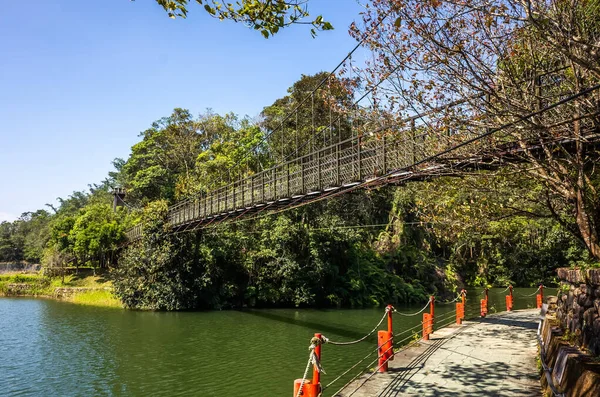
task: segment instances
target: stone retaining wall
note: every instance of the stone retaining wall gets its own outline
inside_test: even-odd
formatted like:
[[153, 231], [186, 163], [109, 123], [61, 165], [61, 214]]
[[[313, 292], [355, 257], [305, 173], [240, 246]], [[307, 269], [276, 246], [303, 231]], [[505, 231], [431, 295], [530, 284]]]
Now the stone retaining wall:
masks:
[[[550, 376], [553, 385], [567, 397], [595, 397], [600, 396], [600, 363], [588, 354], [571, 345], [554, 316], [549, 313], [540, 332], [545, 363], [551, 370]], [[544, 397], [553, 395], [546, 376], [542, 373], [541, 382]]]
[[572, 341], [579, 346], [589, 350], [593, 355], [600, 356], [600, 269], [581, 270], [562, 268], [557, 270], [561, 284], [557, 296], [557, 302], [556, 317], [561, 327]]

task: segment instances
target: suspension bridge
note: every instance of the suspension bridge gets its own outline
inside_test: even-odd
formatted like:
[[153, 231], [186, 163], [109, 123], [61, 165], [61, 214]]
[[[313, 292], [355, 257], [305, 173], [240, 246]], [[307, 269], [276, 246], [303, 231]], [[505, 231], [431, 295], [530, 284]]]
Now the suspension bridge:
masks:
[[[302, 377], [294, 381], [293, 397], [308, 397], [331, 396], [335, 397], [400, 396], [435, 396], [458, 395], [483, 396], [491, 395], [514, 396], [529, 396], [540, 395], [540, 376], [535, 364], [537, 353], [536, 331], [539, 327], [539, 314], [544, 302], [544, 288], [541, 284], [534, 293], [522, 296], [534, 303], [533, 294], [537, 308], [513, 311], [513, 290], [511, 285], [501, 293], [509, 291], [505, 298], [506, 311], [489, 315], [490, 302], [487, 288], [483, 292], [483, 297], [474, 305], [467, 306], [467, 292], [463, 289], [455, 300], [447, 302], [436, 302], [433, 295], [420, 311], [413, 313], [398, 312], [391, 306], [387, 307], [381, 319], [369, 333], [355, 341], [334, 341], [317, 332], [310, 341], [308, 362]], [[335, 377], [326, 374], [327, 362], [321, 357], [324, 350], [369, 342], [377, 332], [377, 343], [366, 356]], [[401, 316], [416, 316], [422, 315], [422, 324], [394, 333], [393, 323], [401, 320]], [[438, 317], [435, 313], [436, 305], [454, 305], [454, 309]], [[563, 396], [556, 390], [555, 396]]]
[[[502, 125], [475, 130], [466, 126], [473, 125], [473, 119], [485, 119], [485, 113], [473, 115], [472, 108], [485, 108], [490, 100], [481, 95], [462, 99], [401, 120], [391, 125], [369, 128], [364, 122], [361, 131], [350, 130], [350, 138], [342, 139], [343, 131], [335, 131], [334, 120], [327, 126], [312, 126], [313, 131], [321, 130], [301, 146], [306, 146], [323, 135], [329, 135], [324, 144], [308, 153], [282, 162], [270, 168], [175, 204], [169, 207], [168, 216], [169, 224], [174, 232], [192, 230], [263, 213], [270, 213], [289, 209], [363, 188], [370, 188], [447, 175], [456, 175], [465, 170], [493, 169], [509, 162], [523, 162], [522, 154], [536, 152], [543, 156], [545, 151], [582, 142], [588, 145], [595, 145], [599, 137], [597, 119], [600, 107], [596, 94], [600, 85], [575, 92], [557, 93], [554, 84], [542, 85], [542, 78], [547, 76], [550, 82], [554, 74], [550, 73], [536, 76], [539, 105], [537, 109]], [[574, 110], [582, 99], [594, 100], [593, 112], [580, 115]], [[539, 120], [551, 113], [554, 130], [540, 133]], [[457, 118], [454, 123], [457, 129], [453, 130], [447, 122], [450, 114], [470, 113], [471, 120]], [[143, 228], [141, 223], [126, 232], [130, 241], [140, 238]], [[581, 124], [581, 135], [575, 137], [568, 131], [574, 121]], [[544, 96], [544, 87], [549, 90]], [[462, 109], [467, 104], [469, 111]], [[300, 152], [298, 147], [292, 154]]]

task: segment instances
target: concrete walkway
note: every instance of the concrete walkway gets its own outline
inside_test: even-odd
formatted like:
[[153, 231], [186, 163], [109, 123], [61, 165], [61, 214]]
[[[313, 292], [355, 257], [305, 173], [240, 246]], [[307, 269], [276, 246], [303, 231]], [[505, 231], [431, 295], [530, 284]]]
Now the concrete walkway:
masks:
[[356, 391], [356, 387], [364, 382], [368, 374], [357, 380], [354, 384], [349, 386], [341, 396], [370, 397], [417, 396], [421, 397], [438, 396], [541, 396], [539, 376], [536, 366], [536, 335], [539, 310], [535, 309], [492, 315], [485, 319], [465, 322], [462, 326], [455, 326], [436, 331], [429, 341], [424, 341], [414, 348], [410, 348], [398, 354], [390, 364], [388, 373], [374, 375]]

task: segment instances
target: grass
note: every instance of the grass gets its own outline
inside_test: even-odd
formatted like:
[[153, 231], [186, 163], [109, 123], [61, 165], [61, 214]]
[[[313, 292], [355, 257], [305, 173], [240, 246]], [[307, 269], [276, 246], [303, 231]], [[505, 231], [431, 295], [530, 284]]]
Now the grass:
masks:
[[123, 308], [123, 303], [115, 297], [110, 290], [94, 290], [92, 291], [87, 291], [73, 295], [74, 296], [67, 301], [78, 304], [92, 306], [110, 307], [117, 308]]
[[61, 276], [49, 278], [39, 274], [26, 274], [13, 273], [0, 275], [0, 296], [8, 294], [8, 284], [26, 284], [27, 286], [24, 290], [20, 290], [18, 295], [23, 296], [34, 296], [55, 297], [55, 288], [98, 288], [94, 290], [78, 291], [67, 297], [60, 299], [77, 304], [92, 306], [111, 307], [123, 307], [122, 303], [112, 294], [112, 283], [101, 274], [93, 276], [68, 275], [64, 277], [64, 283]]

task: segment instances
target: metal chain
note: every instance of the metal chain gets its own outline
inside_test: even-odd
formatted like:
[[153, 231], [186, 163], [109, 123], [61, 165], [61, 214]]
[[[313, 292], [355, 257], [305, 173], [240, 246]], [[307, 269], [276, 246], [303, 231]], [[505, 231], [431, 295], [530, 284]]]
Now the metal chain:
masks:
[[[332, 341], [326, 337], [325, 336], [321, 336], [322, 339], [324, 343], [326, 343], [334, 345], [340, 345], [342, 346], [347, 345], [351, 345], [359, 343], [363, 341], [373, 334], [383, 322], [386, 318], [390, 309], [389, 307], [386, 307], [385, 312], [383, 316], [377, 325], [367, 334], [361, 338], [354, 341], [346, 342], [340, 342]], [[396, 310], [394, 309], [392, 307], [392, 310]]]
[[518, 295], [522, 297], [530, 297], [534, 295], [539, 291], [540, 291], [541, 286], [539, 286], [537, 290], [531, 294], [526, 294], [528, 295], [522, 294], [519, 293]]
[[456, 302], [461, 298], [463, 294], [461, 293], [459, 293], [455, 299], [450, 301], [436, 302], [439, 304], [448, 304]]
[[415, 316], [423, 312], [431, 303], [431, 298], [430, 298], [425, 306], [419, 311], [415, 313], [409, 314], [402, 313], [394, 309], [394, 313], [398, 314], [402, 316], [408, 317]]

